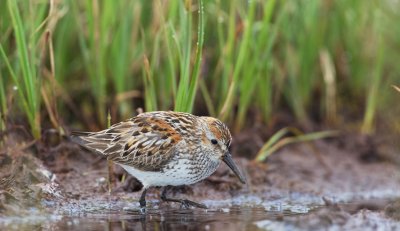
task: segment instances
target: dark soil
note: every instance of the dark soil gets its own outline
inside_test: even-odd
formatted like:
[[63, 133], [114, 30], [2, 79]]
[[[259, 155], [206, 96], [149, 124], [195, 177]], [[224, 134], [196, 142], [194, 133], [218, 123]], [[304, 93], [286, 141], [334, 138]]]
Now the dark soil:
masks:
[[[348, 228], [360, 227], [367, 220], [372, 220], [367, 226], [372, 229], [379, 221], [394, 227], [399, 227], [399, 206], [395, 199], [400, 198], [400, 186], [399, 155], [395, 150], [376, 141], [369, 137], [347, 135], [341, 138], [289, 146], [275, 153], [264, 163], [255, 163], [243, 157], [254, 155], [234, 152], [235, 160], [247, 176], [248, 184], [243, 186], [223, 163], [214, 175], [203, 181], [193, 185], [176, 188], [170, 193], [177, 197], [183, 197], [206, 204], [210, 211], [221, 209], [224, 211], [232, 206], [262, 208], [267, 212], [282, 212], [282, 216], [272, 220], [268, 219], [254, 223], [258, 228], [264, 229], [284, 225], [288, 227], [307, 228], [329, 227]], [[20, 215], [33, 209], [42, 212], [61, 215], [70, 214], [114, 212], [138, 209], [141, 185], [137, 180], [126, 174], [118, 165], [113, 165], [112, 188], [110, 193], [108, 186], [107, 161], [95, 154], [91, 153], [68, 141], [64, 140], [58, 144], [29, 146], [19, 144], [0, 153], [0, 213], [11, 217]], [[159, 203], [160, 190], [156, 188], [147, 193], [151, 208], [162, 209], [180, 208], [175, 204]], [[245, 148], [248, 143], [245, 138], [242, 145], [238, 140], [235, 145]], [[302, 216], [285, 216], [285, 212]], [[347, 204], [356, 202], [350, 210]]]

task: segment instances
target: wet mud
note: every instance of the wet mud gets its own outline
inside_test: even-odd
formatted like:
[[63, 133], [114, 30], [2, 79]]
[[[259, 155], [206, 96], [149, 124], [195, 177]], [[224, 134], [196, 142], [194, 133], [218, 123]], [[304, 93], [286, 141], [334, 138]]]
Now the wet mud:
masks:
[[372, 146], [361, 137], [346, 137], [345, 138], [298, 144], [289, 146], [270, 156], [265, 163], [255, 163], [249, 160], [250, 154], [234, 152], [235, 159], [249, 181], [248, 185], [242, 185], [228, 168], [222, 164], [215, 174], [203, 181], [193, 185], [175, 188], [171, 192], [171, 196], [190, 199], [207, 205], [209, 209], [181, 209], [178, 204], [159, 202], [160, 189], [156, 188], [151, 189], [148, 194], [148, 211], [144, 214], [139, 211], [140, 183], [128, 175], [117, 165], [112, 165], [112, 190], [108, 186], [107, 161], [67, 141], [57, 145], [33, 152], [29, 149], [14, 151], [10, 149], [0, 155], [1, 178], [0, 185], [0, 227], [19, 230], [38, 228], [45, 230], [107, 229], [116, 230], [155, 230], [164, 229], [211, 230], [226, 229], [229, 225], [229, 230], [304, 230], [313, 229], [340, 230], [376, 230], [380, 227], [396, 230], [400, 228], [400, 175], [397, 151], [389, 146]]

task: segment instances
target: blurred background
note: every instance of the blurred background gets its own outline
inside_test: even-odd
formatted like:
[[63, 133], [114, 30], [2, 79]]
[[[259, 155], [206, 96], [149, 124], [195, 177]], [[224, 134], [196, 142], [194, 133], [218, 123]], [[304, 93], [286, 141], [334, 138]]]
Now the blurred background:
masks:
[[400, 28], [397, 24], [400, 19], [400, 2], [395, 0], [363, 0], [235, 1], [162, 1], [109, 1], [35, 0], [23, 1], [5, 0], [0, 3], [0, 100], [1, 114], [0, 129], [4, 131], [13, 126], [22, 125], [36, 140], [48, 129], [55, 128], [62, 134], [71, 129], [99, 130], [106, 128], [108, 113], [112, 123], [135, 116], [139, 107], [144, 111], [163, 110], [176, 110], [217, 117], [228, 123], [235, 134], [257, 127], [259, 132], [272, 133], [285, 126], [294, 126], [306, 132], [317, 130], [332, 129], [368, 134], [396, 134], [400, 129], [398, 104], [400, 96], [393, 86], [400, 84]]
[[[0, 230], [80, 230], [84, 229], [99, 230], [147, 230], [199, 230], [202, 226], [206, 230], [259, 230], [255, 226], [267, 230], [305, 228], [300, 230], [376, 230], [378, 226], [388, 230], [400, 230], [400, 146], [398, 140], [400, 128], [400, 0], [133, 0], [0, 0]], [[248, 180], [248, 184], [242, 186], [224, 165], [210, 177], [196, 185], [178, 188], [173, 192], [207, 204], [212, 209], [204, 211], [174, 210], [174, 205], [159, 203], [157, 189], [150, 193], [152, 210], [148, 215], [135, 211], [142, 184], [118, 167], [68, 141], [70, 130], [99, 131], [114, 123], [133, 117], [139, 113], [153, 110], [172, 110], [216, 117], [227, 123], [234, 135], [232, 154]], [[316, 142], [304, 142], [328, 137], [332, 138]], [[298, 142], [302, 144], [286, 146]]]

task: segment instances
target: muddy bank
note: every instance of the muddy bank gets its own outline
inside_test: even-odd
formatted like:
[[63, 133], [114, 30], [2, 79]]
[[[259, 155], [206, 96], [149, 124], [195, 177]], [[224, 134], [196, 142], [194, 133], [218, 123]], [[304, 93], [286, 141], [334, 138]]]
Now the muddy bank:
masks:
[[[365, 153], [365, 147], [343, 146], [339, 141], [317, 141], [312, 145], [306, 144], [292, 145], [270, 156], [267, 162], [263, 164], [256, 164], [244, 158], [235, 158], [249, 180], [249, 185], [242, 185], [228, 168], [222, 164], [215, 174], [205, 180], [194, 185], [177, 188], [175, 193], [202, 200], [216, 200], [221, 201], [232, 198], [240, 197], [245, 201], [253, 196], [259, 197], [266, 201], [270, 201], [279, 198], [293, 198], [304, 194], [311, 198], [315, 197], [331, 203], [348, 201], [358, 199], [387, 198], [394, 198], [400, 195], [400, 170], [391, 157], [396, 158], [396, 151], [383, 148], [375, 150], [376, 160], [367, 162], [362, 158]], [[85, 151], [75, 146], [68, 146], [51, 153], [54, 157], [53, 161], [47, 163], [48, 168], [57, 175], [59, 183], [63, 186], [63, 191], [73, 198], [90, 198], [94, 195], [110, 197], [107, 188], [107, 170], [106, 161], [96, 155]], [[115, 180], [111, 197], [125, 195], [133, 200], [139, 196], [141, 187], [139, 183], [127, 175], [124, 176], [124, 171], [114, 164]], [[154, 195], [154, 199], [158, 198], [159, 189], [154, 189], [149, 193]], [[125, 177], [125, 182], [119, 181]]]
[[[238, 208], [241, 214], [243, 210], [262, 211], [263, 216], [254, 216], [245, 223], [254, 229], [263, 229], [284, 227], [311, 228], [315, 227], [344, 228], [363, 227], [366, 220], [370, 220], [369, 229], [381, 221], [391, 227], [398, 227], [398, 207], [395, 202], [400, 196], [400, 173], [397, 163], [397, 153], [389, 147], [366, 148], [363, 142], [343, 142], [343, 140], [316, 141], [313, 146], [306, 144], [291, 145], [270, 156], [265, 164], [256, 164], [234, 153], [237, 162], [249, 180], [249, 184], [244, 187], [224, 164], [208, 179], [193, 185], [176, 188], [170, 193], [177, 197], [185, 197], [205, 204], [210, 208], [205, 211], [194, 210], [194, 213], [217, 214], [228, 214]], [[102, 214], [137, 215], [141, 184], [115, 165], [112, 193], [109, 193], [107, 183], [107, 161], [94, 154], [90, 153], [69, 142], [64, 142], [59, 145], [34, 153], [27, 149], [17, 155], [9, 150], [1, 156], [1, 172], [0, 211], [4, 216], [0, 220], [0, 226], [35, 221], [41, 225], [45, 222], [65, 222], [73, 224], [73, 217], [79, 220], [87, 216], [93, 216], [95, 220]], [[179, 205], [175, 204], [160, 203], [159, 199], [160, 189], [154, 188], [148, 192], [149, 207], [156, 213], [152, 216], [156, 218], [161, 211], [179, 210]], [[353, 210], [343, 209], [344, 205], [357, 202], [358, 208]], [[381, 201], [379, 205], [369, 206], [370, 201]], [[40, 157], [47, 161], [43, 163], [33, 156]], [[365, 158], [366, 153], [374, 158]]]

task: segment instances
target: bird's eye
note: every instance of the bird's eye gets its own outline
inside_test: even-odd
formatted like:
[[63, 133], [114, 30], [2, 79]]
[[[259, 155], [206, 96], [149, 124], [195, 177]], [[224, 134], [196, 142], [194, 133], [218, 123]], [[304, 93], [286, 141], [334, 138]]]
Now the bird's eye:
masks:
[[219, 143], [218, 142], [216, 139], [212, 139], [211, 142], [211, 143], [215, 145]]

